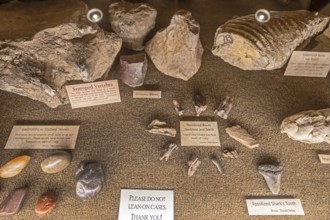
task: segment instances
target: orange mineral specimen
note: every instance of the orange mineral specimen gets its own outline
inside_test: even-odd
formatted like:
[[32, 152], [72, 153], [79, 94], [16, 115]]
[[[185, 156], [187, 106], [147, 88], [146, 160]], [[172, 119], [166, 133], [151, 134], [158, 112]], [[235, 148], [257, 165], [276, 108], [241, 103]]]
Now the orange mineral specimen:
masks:
[[21, 155], [23, 156], [19, 156], [11, 160], [1, 167], [0, 168], [0, 177], [5, 178], [9, 178], [18, 175], [28, 164], [31, 158], [32, 157], [25, 155]]
[[37, 202], [35, 206], [35, 211], [38, 217], [42, 218], [43, 217], [53, 210], [56, 205], [57, 201], [57, 197], [55, 193], [52, 191], [47, 191], [47, 192], [43, 194], [39, 197]]

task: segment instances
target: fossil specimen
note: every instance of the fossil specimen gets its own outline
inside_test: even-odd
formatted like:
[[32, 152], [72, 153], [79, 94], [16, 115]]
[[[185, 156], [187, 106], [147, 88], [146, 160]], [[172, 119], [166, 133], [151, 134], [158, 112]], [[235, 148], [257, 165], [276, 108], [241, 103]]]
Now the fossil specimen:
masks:
[[18, 175], [28, 164], [31, 158], [32, 157], [25, 155], [21, 155], [23, 156], [19, 156], [11, 160], [4, 165], [0, 167], [0, 177], [5, 178], [9, 178]]
[[145, 77], [147, 72], [148, 64], [147, 58], [145, 53], [140, 53], [138, 54], [121, 56], [119, 65], [117, 69], [117, 73], [121, 74], [120, 75], [121, 80], [127, 85], [131, 87], [137, 87], [143, 85]]
[[201, 165], [201, 161], [196, 157], [191, 159], [188, 162], [189, 167], [188, 172], [188, 176], [193, 176], [195, 172], [196, 172], [198, 167]]
[[194, 105], [196, 113], [196, 117], [197, 116], [199, 117], [201, 113], [205, 111], [207, 108], [206, 102], [206, 98], [200, 94], [195, 94], [194, 97]]
[[177, 100], [173, 100], [173, 104], [175, 108], [175, 109], [179, 116], [182, 116], [184, 112], [184, 110], [181, 106]]
[[212, 162], [216, 167], [220, 174], [220, 175], [224, 175], [225, 174], [223, 165], [222, 164], [220, 160], [215, 157], [217, 156], [211, 156], [211, 158], [210, 158]]
[[214, 114], [215, 114], [220, 117], [224, 119], [227, 119], [230, 111], [232, 108], [232, 106], [233, 98], [232, 98], [228, 96], [226, 96], [225, 100], [222, 101], [218, 107], [214, 112]]
[[139, 51], [144, 49], [143, 43], [146, 36], [154, 27], [156, 22], [157, 11], [149, 5], [144, 3], [131, 3], [126, 1], [124, 2], [118, 2], [114, 3], [109, 6], [109, 18], [112, 29], [123, 39], [123, 45], [128, 48], [134, 50]]
[[13, 215], [19, 212], [24, 201], [28, 190], [28, 188], [24, 187], [23, 188], [19, 188], [12, 191], [0, 205], [0, 216], [6, 216]]
[[173, 153], [178, 149], [178, 146], [176, 144], [172, 143], [170, 143], [167, 148], [166, 151], [160, 158], [160, 160], [166, 159], [164, 160], [167, 161], [172, 154]]
[[242, 126], [237, 125], [236, 126], [230, 127], [225, 129], [228, 135], [232, 138], [236, 140], [245, 146], [251, 149], [257, 147], [259, 147], [259, 143], [244, 129], [240, 127]]
[[166, 122], [159, 121], [158, 119], [154, 119], [149, 125], [148, 124], [147, 131], [154, 134], [158, 134], [166, 136], [175, 137], [177, 132], [176, 131], [174, 128], [170, 128], [164, 127], [166, 124]]
[[304, 111], [293, 115], [286, 118], [282, 121], [281, 128], [281, 133], [287, 133], [288, 137], [294, 140], [301, 141], [301, 142], [310, 144], [326, 142], [326, 143], [330, 144], [330, 108], [326, 109]]
[[274, 195], [278, 195], [280, 190], [281, 178], [282, 173], [283, 171], [283, 167], [281, 166], [265, 164], [266, 165], [262, 165], [258, 166], [258, 171], [264, 178], [270, 190]]
[[187, 81], [197, 73], [201, 65], [203, 50], [199, 35], [200, 31], [200, 25], [195, 20], [190, 12], [185, 10], [178, 10], [173, 16], [169, 25], [165, 28], [157, 32], [155, 36], [146, 44], [145, 50], [148, 55], [158, 70], [167, 75]]
[[329, 21], [330, 17], [324, 17], [308, 11], [303, 10], [295, 11], [271, 12], [271, 21], [260, 25], [255, 19], [254, 14], [231, 19], [217, 29], [212, 50], [213, 54], [220, 57], [225, 61], [244, 70], [271, 70], [281, 68], [287, 61], [294, 50], [306, 40], [310, 39], [313, 36], [322, 31]]
[[222, 155], [227, 158], [236, 158], [234, 159], [238, 158], [238, 152], [236, 150], [232, 149], [225, 149], [224, 151], [223, 149]]

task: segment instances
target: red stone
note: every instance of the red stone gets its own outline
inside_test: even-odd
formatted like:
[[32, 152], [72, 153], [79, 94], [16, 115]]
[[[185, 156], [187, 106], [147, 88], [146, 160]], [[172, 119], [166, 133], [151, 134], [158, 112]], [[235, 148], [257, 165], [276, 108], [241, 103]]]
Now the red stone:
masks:
[[57, 201], [57, 197], [55, 193], [51, 191], [47, 191], [47, 192], [43, 194], [39, 197], [37, 202], [35, 206], [35, 211], [38, 217], [42, 218], [43, 217], [53, 210], [56, 205]]

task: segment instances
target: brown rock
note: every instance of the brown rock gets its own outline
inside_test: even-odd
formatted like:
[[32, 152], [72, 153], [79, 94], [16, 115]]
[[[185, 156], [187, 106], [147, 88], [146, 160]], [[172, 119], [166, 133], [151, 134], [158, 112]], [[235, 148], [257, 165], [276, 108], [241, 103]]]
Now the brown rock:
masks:
[[30, 160], [30, 156], [24, 155], [23, 156], [19, 156], [11, 160], [4, 165], [0, 168], [0, 177], [5, 178], [9, 178], [18, 175], [28, 164]]
[[54, 209], [57, 203], [57, 198], [56, 194], [52, 191], [47, 191], [47, 192], [43, 194], [39, 197], [35, 206], [35, 211], [38, 217], [42, 218], [45, 216]]
[[7, 197], [0, 205], [0, 216], [4, 216], [13, 215], [19, 212], [25, 198], [27, 192], [27, 188], [25, 187], [21, 188], [19, 188], [12, 191]]

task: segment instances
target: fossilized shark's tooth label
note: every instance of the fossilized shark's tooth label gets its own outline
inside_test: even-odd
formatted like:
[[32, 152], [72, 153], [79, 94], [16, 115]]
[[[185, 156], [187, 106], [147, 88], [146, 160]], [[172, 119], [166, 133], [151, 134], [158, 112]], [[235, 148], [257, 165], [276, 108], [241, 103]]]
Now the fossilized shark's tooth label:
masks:
[[261, 216], [265, 215], [270, 216], [284, 216], [305, 215], [304, 212], [300, 199], [266, 199], [263, 198], [259, 199], [246, 199], [246, 202], [248, 210], [249, 215], [257, 215]]
[[161, 91], [157, 91], [145, 90], [134, 90], [133, 93], [133, 98], [140, 98], [157, 99], [161, 99]]

